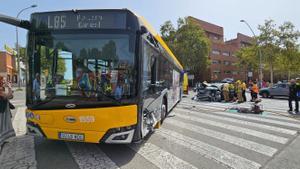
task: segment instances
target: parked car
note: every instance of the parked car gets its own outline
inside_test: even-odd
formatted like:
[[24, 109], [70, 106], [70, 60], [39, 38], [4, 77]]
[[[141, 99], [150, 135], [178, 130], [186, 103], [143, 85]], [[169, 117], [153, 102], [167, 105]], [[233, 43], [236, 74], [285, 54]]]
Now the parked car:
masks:
[[221, 81], [223, 83], [230, 83], [234, 82], [234, 79], [232, 78], [226, 78]]
[[275, 84], [273, 87], [265, 88], [260, 89], [259, 94], [260, 95], [265, 98], [271, 97], [272, 98], [277, 96], [281, 96], [282, 98], [282, 96], [287, 97], [289, 96], [289, 87], [288, 83], [278, 83], [280, 84]]

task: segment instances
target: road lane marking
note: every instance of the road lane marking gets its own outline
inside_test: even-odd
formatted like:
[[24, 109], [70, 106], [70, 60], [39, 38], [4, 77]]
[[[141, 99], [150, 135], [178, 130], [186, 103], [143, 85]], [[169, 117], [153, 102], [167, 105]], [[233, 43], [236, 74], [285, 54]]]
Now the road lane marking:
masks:
[[207, 158], [212, 159], [218, 162], [235, 169], [258, 169], [262, 166], [261, 165], [255, 162], [239, 156], [230, 152], [224, 150], [205, 143], [192, 138], [188, 137], [176, 132], [167, 129], [161, 128], [160, 130], [156, 132], [159, 135], [167, 139], [167, 141], [175, 143], [180, 145]]
[[218, 139], [222, 141], [230, 143], [244, 148], [250, 150], [263, 154], [270, 157], [274, 155], [277, 151], [277, 149], [251, 141], [240, 138], [226, 134], [216, 131], [208, 129], [198, 126], [182, 122], [178, 120], [173, 119], [169, 119], [164, 122], [168, 124], [169, 124], [188, 130], [204, 135]]
[[263, 118], [250, 116], [237, 114], [233, 113], [216, 112], [212, 112], [213, 114], [217, 114], [222, 115], [234, 117], [253, 120], [263, 122], [272, 123], [270, 124], [275, 124], [283, 126], [290, 127], [299, 128], [300, 130], [300, 124], [298, 124], [286, 122], [275, 120]]
[[18, 169], [21, 168], [32, 169], [36, 169], [37, 167], [37, 163], [35, 153], [34, 141], [34, 137], [33, 136], [29, 136], [25, 135], [27, 136], [21, 136], [13, 138], [9, 143], [5, 144], [0, 155], [0, 167], [1, 169], [10, 168], [10, 169], [14, 168]]
[[190, 106], [191, 108], [195, 106], [200, 107], [201, 107], [201, 109], [205, 110], [209, 110], [213, 109], [218, 110], [225, 110], [225, 108], [215, 107], [210, 106], [202, 105], [196, 103], [194, 104], [186, 102], [182, 102], [178, 105], [181, 106]]
[[159, 168], [164, 169], [194, 169], [198, 168], [196, 167], [168, 152], [153, 144], [149, 143], [146, 143], [142, 145], [137, 144], [133, 144], [129, 146], [132, 149], [136, 152], [155, 165]]
[[[250, 115], [245, 115], [230, 113], [225, 113], [227, 114], [220, 112], [213, 112], [211, 113], [216, 113], [220, 114], [221, 113], [225, 115], [230, 116], [239, 117], [253, 120], [265, 122], [281, 125], [289, 127], [299, 128], [300, 130], [300, 124], [298, 124], [287, 122], [275, 120], [265, 118], [249, 116]], [[195, 106], [201, 107], [202, 105], [195, 104], [197, 105]], [[185, 104], [191, 104], [189, 105], [194, 106], [193, 104], [187, 103]], [[207, 108], [209, 107], [205, 106], [203, 107]], [[266, 115], [265, 117], [267, 117]]]
[[267, 140], [283, 144], [285, 144], [288, 142], [288, 138], [286, 138], [278, 136], [271, 134], [265, 133], [250, 129], [241, 127], [239, 126], [235, 126], [219, 122], [205, 119], [200, 118], [196, 117], [189, 116], [178, 113], [175, 115], [180, 118], [192, 121], [199, 123], [206, 124], [222, 128], [229, 130], [235, 131], [241, 133], [246, 134], [257, 137]]
[[78, 165], [80, 169], [96, 169], [103, 168], [116, 169], [120, 169], [96, 144], [90, 144], [71, 142], [66, 142], [66, 144], [73, 157]]
[[[209, 103], [205, 103], [197, 102], [193, 101], [192, 103], [194, 103], [200, 106], [211, 107], [213, 107], [217, 109], [221, 109], [224, 108], [224, 109], [232, 107], [237, 107], [237, 105], [233, 103], [215, 103], [211, 102]], [[264, 105], [264, 111], [265, 111], [269, 112], [267, 111], [273, 112], [271, 111], [285, 113], [287, 112], [286, 109], [281, 108], [277, 107], [275, 110], [273, 105], [270, 109], [270, 107], [265, 106], [267, 104], [262, 104]], [[246, 108], [250, 108], [252, 106], [249, 104], [239, 104], [238, 106]], [[187, 104], [191, 104], [191, 102], [188, 102], [184, 101], [180, 103]]]
[[17, 108], [17, 111], [12, 124], [13, 124], [13, 127], [15, 131], [17, 137], [18, 136], [25, 135], [26, 133], [26, 118], [25, 113], [26, 107], [21, 107]]
[[[189, 113], [191, 113], [196, 116], [201, 117], [205, 117], [217, 119], [227, 121], [236, 123], [249, 126], [256, 127], [269, 130], [286, 134], [292, 135], [296, 135], [297, 133], [297, 131], [295, 130], [286, 129], [278, 127], [266, 125], [258, 123], [251, 122], [237, 119], [227, 117], [219, 116], [211, 114], [200, 113], [192, 110], [188, 110], [180, 108], [175, 108], [175, 110], [182, 111]], [[224, 113], [225, 112], [221, 113], [224, 114]]]

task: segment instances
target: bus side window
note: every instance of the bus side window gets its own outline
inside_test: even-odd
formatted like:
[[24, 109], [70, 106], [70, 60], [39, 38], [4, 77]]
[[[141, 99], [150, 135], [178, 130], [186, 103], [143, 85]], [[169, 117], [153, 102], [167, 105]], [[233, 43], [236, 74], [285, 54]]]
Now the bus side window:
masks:
[[143, 87], [143, 91], [145, 91], [151, 88], [151, 89], [155, 88], [155, 86], [157, 79], [157, 53], [153, 47], [148, 44], [148, 42], [144, 41], [143, 54], [143, 83], [144, 83]]

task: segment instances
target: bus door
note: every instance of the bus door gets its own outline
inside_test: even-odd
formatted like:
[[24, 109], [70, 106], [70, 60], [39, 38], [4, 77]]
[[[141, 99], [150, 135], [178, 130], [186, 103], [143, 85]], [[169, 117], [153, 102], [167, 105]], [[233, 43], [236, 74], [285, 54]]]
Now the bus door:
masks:
[[158, 75], [157, 77], [158, 71], [157, 72], [158, 66], [158, 53], [154, 46], [150, 45], [148, 41], [144, 40], [143, 43], [143, 83], [143, 114], [145, 118], [146, 123], [144, 123], [144, 128], [148, 128], [146, 132], [144, 132], [145, 134], [154, 127], [155, 124], [160, 120], [162, 99], [158, 80]]

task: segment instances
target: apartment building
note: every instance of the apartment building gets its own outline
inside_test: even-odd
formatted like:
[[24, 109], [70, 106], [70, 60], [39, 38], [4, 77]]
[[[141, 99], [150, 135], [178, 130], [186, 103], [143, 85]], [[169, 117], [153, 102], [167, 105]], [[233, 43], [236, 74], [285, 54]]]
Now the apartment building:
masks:
[[226, 41], [224, 39], [224, 31], [223, 27], [201, 20], [190, 16], [188, 18], [196, 24], [202, 29], [204, 30], [207, 36], [211, 42], [211, 50], [209, 56], [211, 63], [210, 67], [209, 67], [207, 80], [214, 81], [220, 81], [226, 78], [232, 78], [236, 80], [248, 80], [251, 75], [250, 71], [247, 67], [239, 68], [236, 64], [239, 59], [235, 56], [235, 52], [239, 50], [240, 48], [251, 45], [252, 41], [252, 38], [246, 35], [240, 34], [242, 33], [237, 33], [237, 37], [234, 39]]
[[5, 51], [0, 51], [0, 76], [1, 76], [5, 78], [9, 81], [13, 83], [17, 83], [17, 74], [16, 63], [15, 56]]

